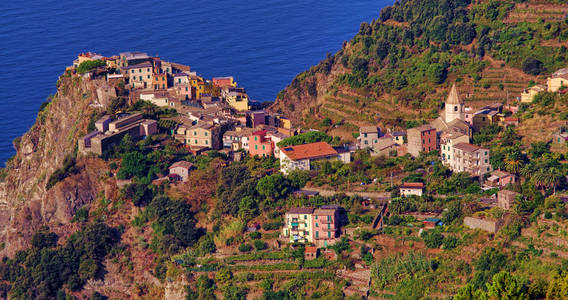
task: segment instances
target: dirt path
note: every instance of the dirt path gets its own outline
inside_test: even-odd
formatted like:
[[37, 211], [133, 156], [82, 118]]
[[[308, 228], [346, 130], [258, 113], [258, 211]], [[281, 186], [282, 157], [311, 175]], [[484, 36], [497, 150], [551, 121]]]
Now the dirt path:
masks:
[[362, 197], [371, 198], [389, 198], [390, 200], [390, 193], [386, 192], [349, 192], [342, 190], [335, 191], [335, 190], [322, 189], [313, 187], [306, 187], [302, 190], [317, 192], [322, 196], [328, 197], [337, 194], [344, 194], [348, 196], [353, 196], [357, 195]]

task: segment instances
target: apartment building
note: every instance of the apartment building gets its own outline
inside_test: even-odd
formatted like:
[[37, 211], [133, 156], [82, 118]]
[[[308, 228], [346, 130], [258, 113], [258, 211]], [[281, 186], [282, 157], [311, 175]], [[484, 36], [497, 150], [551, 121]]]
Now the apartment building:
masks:
[[489, 150], [469, 143], [460, 143], [453, 146], [453, 151], [448, 160], [448, 167], [454, 172], [466, 172], [473, 176], [482, 176], [487, 173], [491, 172], [492, 168], [489, 161], [490, 157]]
[[433, 126], [429, 125], [423, 125], [419, 127], [412, 128], [407, 131], [408, 149], [408, 153], [415, 157], [419, 156], [420, 152], [428, 152], [437, 149], [438, 143], [437, 131]]

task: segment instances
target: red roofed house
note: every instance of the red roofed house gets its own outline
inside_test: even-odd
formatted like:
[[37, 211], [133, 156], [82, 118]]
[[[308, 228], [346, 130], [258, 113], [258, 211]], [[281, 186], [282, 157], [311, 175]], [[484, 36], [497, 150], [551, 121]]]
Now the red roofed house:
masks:
[[237, 85], [232, 76], [228, 77], [220, 77], [212, 78], [213, 84], [221, 88], [228, 87], [236, 87]]
[[402, 196], [409, 196], [411, 195], [422, 196], [424, 191], [424, 183], [418, 182], [415, 183], [407, 182], [403, 183], [399, 188], [401, 197]]
[[189, 162], [185, 161], [179, 161], [169, 166], [169, 171], [170, 175], [174, 174], [179, 176], [180, 178], [181, 176], [182, 181], [187, 181], [189, 176], [189, 173], [193, 165]]
[[318, 248], [316, 247], [310, 246], [306, 246], [304, 256], [305, 260], [312, 260], [317, 258]]
[[260, 130], [253, 133], [249, 138], [249, 152], [252, 157], [257, 155], [260, 157], [271, 156], [274, 151], [274, 145], [271, 139], [267, 135], [267, 130]]
[[331, 146], [325, 142], [317, 142], [313, 143], [294, 146], [286, 146], [280, 149], [280, 164], [281, 172], [287, 175], [290, 171], [297, 170], [311, 170], [311, 162], [319, 160], [338, 159], [339, 155], [337, 151]]

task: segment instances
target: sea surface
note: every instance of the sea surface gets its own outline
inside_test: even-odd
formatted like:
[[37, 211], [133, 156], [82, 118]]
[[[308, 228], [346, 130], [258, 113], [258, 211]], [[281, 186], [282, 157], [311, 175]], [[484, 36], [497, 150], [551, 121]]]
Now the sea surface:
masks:
[[56, 81], [67, 65], [71, 65], [78, 53], [90, 51], [109, 56], [128, 51], [143, 51], [167, 60], [190, 65], [193, 71], [208, 78], [216, 76], [234, 76], [239, 85], [245, 87], [251, 99], [261, 101], [274, 100], [276, 96], [296, 75], [322, 60], [327, 52], [334, 53], [340, 48], [343, 41], [351, 39], [358, 31], [360, 23], [377, 18], [382, 7], [392, 4], [394, 0], [355, 0], [351, 1], [329, 0], [250, 0], [225, 1], [181, 0], [157, 1], [93, 0], [89, 1], [63, 0], [1, 0], [0, 10], [0, 162], [4, 162], [16, 153], [11, 144], [14, 138], [23, 134], [33, 125], [39, 106], [49, 95], [56, 92]]

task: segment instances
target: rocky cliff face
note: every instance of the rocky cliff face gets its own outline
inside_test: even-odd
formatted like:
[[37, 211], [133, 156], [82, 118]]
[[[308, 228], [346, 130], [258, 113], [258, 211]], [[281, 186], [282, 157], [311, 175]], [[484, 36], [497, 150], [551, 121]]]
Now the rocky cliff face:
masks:
[[115, 94], [113, 86], [109, 86], [104, 80], [88, 80], [76, 75], [61, 77], [57, 84], [57, 93], [51, 102], [39, 113], [33, 127], [14, 143], [18, 153], [7, 163], [7, 174], [0, 186], [0, 242], [3, 246], [0, 251], [0, 256], [7, 255], [11, 256], [18, 250], [28, 245], [32, 233], [44, 224], [53, 227], [69, 222], [77, 209], [89, 204], [102, 188], [100, 178], [105, 170], [104, 162], [95, 158], [82, 158], [77, 161], [77, 172], [76, 172], [47, 191], [46, 184], [51, 174], [61, 166], [65, 157], [74, 154], [79, 136], [86, 134], [88, 125], [96, 111], [104, 110]]

